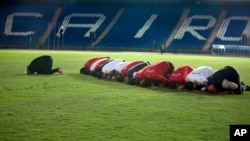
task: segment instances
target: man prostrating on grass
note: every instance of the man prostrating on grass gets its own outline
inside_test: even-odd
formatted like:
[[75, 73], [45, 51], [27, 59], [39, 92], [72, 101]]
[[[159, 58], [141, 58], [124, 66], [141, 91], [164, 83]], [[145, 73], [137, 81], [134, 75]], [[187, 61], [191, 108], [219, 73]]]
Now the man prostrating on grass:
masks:
[[45, 75], [53, 74], [57, 72], [61, 74], [65, 73], [64, 72], [64, 71], [62, 67], [58, 67], [54, 69], [52, 69], [53, 60], [51, 56], [45, 55], [38, 57], [31, 61], [31, 63], [27, 67], [25, 72], [27, 75], [36, 74], [47, 74]]
[[226, 66], [216, 71], [208, 80], [207, 84], [208, 88], [208, 92], [212, 93], [223, 92], [227, 91], [228, 93], [241, 94], [246, 90], [248, 90], [247, 88], [250, 86], [245, 86], [245, 84], [244, 83], [240, 81], [240, 77], [239, 73], [232, 67], [230, 66]]

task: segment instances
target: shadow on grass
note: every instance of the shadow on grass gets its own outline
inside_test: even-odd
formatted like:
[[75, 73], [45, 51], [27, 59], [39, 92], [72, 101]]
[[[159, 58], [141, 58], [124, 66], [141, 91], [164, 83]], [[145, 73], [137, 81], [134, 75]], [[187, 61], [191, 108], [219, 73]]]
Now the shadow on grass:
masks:
[[66, 73], [68, 74], [64, 74], [74, 79], [79, 80], [85, 80], [98, 79], [96, 78], [95, 78], [89, 75], [86, 75], [78, 73]]
[[59, 76], [59, 75], [64, 76], [58, 73], [50, 74], [30, 74], [28, 75], [24, 73], [15, 73], [17, 74], [13, 74], [11, 75], [17, 76], [21, 76], [34, 77], [46, 77]]
[[177, 94], [175, 95], [186, 96], [198, 95], [205, 96], [217, 96], [221, 97], [230, 96], [238, 96], [235, 94], [229, 94], [226, 92], [222, 92], [215, 94], [208, 93], [207, 91], [201, 91], [197, 90], [189, 91], [185, 89], [180, 89], [182, 90], [176, 89], [171, 89], [166, 87], [162, 88], [158, 88], [158, 87], [153, 86], [148, 88], [142, 88], [145, 89], [152, 91], [158, 91], [162, 93], [167, 94], [168, 92], [173, 93]]
[[[167, 87], [159, 88], [155, 86], [154, 86], [147, 88], [142, 88], [141, 86], [141, 89], [152, 91], [156, 91], [163, 94], [174, 93], [177, 95], [184, 96], [182, 95], [187, 96], [197, 95], [206, 96], [217, 96], [221, 97], [230, 96], [236, 96], [238, 95], [232, 94], [227, 94], [227, 92], [222, 92], [215, 94], [211, 94], [205, 91], [201, 91], [197, 90], [189, 91], [185, 89], [180, 89], [182, 90], [176, 89], [171, 89]], [[90, 75], [86, 75], [78, 73], [68, 73], [64, 75], [66, 75], [76, 80], [80, 80], [81, 81], [85, 80], [87, 81], [91, 80], [102, 81], [107, 81], [107, 83], [113, 82], [111, 83], [117, 83], [123, 85], [131, 86], [133, 89], [133, 87], [137, 87], [140, 88], [140, 86], [134, 85], [130, 85], [124, 82], [111, 81], [103, 79], [99, 79]]]

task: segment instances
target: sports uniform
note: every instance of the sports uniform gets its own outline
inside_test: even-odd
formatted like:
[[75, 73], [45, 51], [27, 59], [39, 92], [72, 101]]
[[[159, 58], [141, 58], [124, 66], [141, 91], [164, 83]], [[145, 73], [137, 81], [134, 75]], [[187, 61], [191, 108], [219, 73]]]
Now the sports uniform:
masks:
[[109, 57], [107, 57], [105, 58], [99, 59], [92, 63], [89, 70], [90, 70], [90, 74], [91, 76], [95, 76], [96, 72], [95, 74], [96, 71], [95, 70], [102, 64], [110, 60]]
[[115, 65], [113, 70], [110, 72], [110, 76], [113, 80], [117, 80], [117, 79], [121, 73], [122, 68], [128, 64], [129, 63], [131, 62], [121, 62]]
[[116, 81], [123, 82], [124, 80], [124, 79], [127, 75], [129, 69], [134, 66], [144, 61], [131, 61], [133, 62], [129, 62], [122, 67], [119, 74], [118, 74], [116, 78], [118, 80]]
[[143, 87], [147, 87], [151, 86], [150, 81], [153, 82], [155, 81], [160, 82], [159, 87], [163, 87], [168, 81], [167, 77], [174, 71], [174, 68], [171, 62], [163, 61], [153, 64], [148, 66], [142, 69], [136, 73], [135, 72], [134, 77], [137, 79], [135, 80], [141, 83], [139, 84]]
[[138, 64], [144, 62], [142, 61], [135, 61], [131, 62], [124, 66], [121, 70], [121, 74], [123, 77], [127, 76], [128, 70], [132, 67]]
[[118, 63], [114, 68], [114, 69], [117, 73], [121, 74], [121, 70], [124, 69], [122, 68], [131, 62], [120, 62], [122, 63]]
[[207, 82], [209, 77], [213, 75], [214, 71], [215, 70], [211, 67], [207, 66], [201, 66], [195, 69], [190, 73], [188, 75], [186, 78], [186, 82], [190, 84], [187, 85], [187, 89], [190, 90], [196, 89], [200, 89], [204, 91], [206, 88]]
[[93, 63], [98, 60], [104, 58], [110, 58], [108, 57], [94, 57], [96, 58], [92, 58], [88, 60], [87, 60], [83, 67], [80, 69], [80, 73], [83, 74], [89, 75], [90, 73], [90, 68]]
[[193, 71], [193, 67], [192, 67], [188, 65], [184, 65], [179, 67], [169, 76], [168, 80], [169, 78], [169, 87], [172, 88], [177, 88], [177, 85], [179, 88], [183, 88], [185, 83], [186, 83], [186, 77], [187, 77], [189, 73]]
[[102, 78], [102, 68], [107, 64], [112, 61], [114, 61], [110, 59], [110, 60], [105, 61], [103, 62], [99, 62], [97, 66], [96, 66], [94, 71], [90, 73], [92, 74], [91, 75], [98, 78]]
[[108, 78], [109, 80], [109, 77], [110, 73], [114, 70], [116, 65], [122, 62], [124, 62], [124, 60], [122, 59], [117, 59], [113, 60], [103, 66], [102, 70], [102, 74], [103, 78]]
[[128, 68], [127, 75], [125, 78], [125, 82], [126, 82], [131, 85], [134, 85], [135, 83], [135, 78], [133, 74], [138, 71], [151, 64], [149, 63], [151, 62], [145, 61], [142, 62], [137, 64], [133, 66], [129, 69]]

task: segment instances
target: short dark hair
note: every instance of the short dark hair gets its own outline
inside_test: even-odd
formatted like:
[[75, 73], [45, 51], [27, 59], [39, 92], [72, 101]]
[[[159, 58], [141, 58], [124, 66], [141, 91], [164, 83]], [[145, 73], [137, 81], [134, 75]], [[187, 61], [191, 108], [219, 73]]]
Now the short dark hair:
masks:
[[103, 72], [96, 72], [96, 76], [98, 79], [102, 79]]
[[90, 74], [90, 71], [84, 67], [83, 66], [80, 70], [80, 74], [86, 74], [86, 75]]
[[91, 70], [90, 75], [96, 77], [96, 70], [92, 71]]
[[117, 81], [120, 82], [124, 82], [124, 77], [120, 74], [118, 74], [116, 78]]
[[194, 90], [194, 83], [192, 82], [187, 82], [185, 85], [186, 89], [190, 91]]
[[154, 86], [158, 86], [163, 82], [159, 81], [154, 81], [152, 82]]
[[132, 78], [128, 80], [128, 84], [133, 85], [137, 84], [136, 83], [136, 79], [134, 78]]
[[152, 85], [152, 81], [149, 79], [144, 79], [142, 82], [141, 86], [144, 87], [150, 87]]
[[32, 72], [30, 68], [29, 69], [29, 65], [26, 69], [26, 73], [27, 75], [34, 74], [34, 72]]
[[172, 89], [176, 89], [177, 87], [177, 83], [175, 82], [169, 82], [169, 88]]

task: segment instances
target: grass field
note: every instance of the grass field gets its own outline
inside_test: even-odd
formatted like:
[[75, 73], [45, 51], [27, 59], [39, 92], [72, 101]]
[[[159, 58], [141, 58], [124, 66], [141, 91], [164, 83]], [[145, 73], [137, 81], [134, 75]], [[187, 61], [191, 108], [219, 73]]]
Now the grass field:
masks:
[[[96, 52], [74, 51], [55, 51], [33, 50], [0, 50], [0, 141], [39, 141], [47, 140], [60, 141], [83, 141], [173, 141], [229, 141], [229, 124], [250, 124], [250, 93], [246, 92], [241, 95], [226, 95], [222, 93], [217, 95], [210, 95], [204, 92], [180, 90], [170, 90], [166, 88], [143, 88], [136, 86], [131, 86], [124, 83], [112, 82], [105, 80], [100, 80], [90, 76], [82, 75], [79, 72], [85, 61], [93, 57], [102, 56], [108, 56], [114, 59], [120, 58], [128, 61], [141, 60], [146, 60], [152, 63], [159, 61], [166, 60], [173, 62], [176, 68], [181, 65], [189, 64], [195, 67], [202, 65], [206, 65], [211, 66], [215, 69], [228, 65], [235, 67], [241, 73], [241, 78], [246, 84], [250, 84], [250, 75], [249, 70], [250, 59], [247, 58], [173, 54], [146, 53], [126, 52]], [[54, 60], [53, 67], [62, 66], [65, 71], [65, 75], [54, 74], [49, 76], [39, 75], [26, 76], [23, 72], [32, 59], [45, 54], [51, 55]]]

